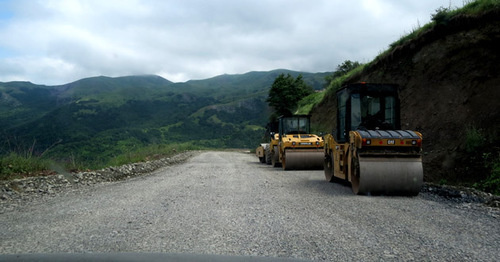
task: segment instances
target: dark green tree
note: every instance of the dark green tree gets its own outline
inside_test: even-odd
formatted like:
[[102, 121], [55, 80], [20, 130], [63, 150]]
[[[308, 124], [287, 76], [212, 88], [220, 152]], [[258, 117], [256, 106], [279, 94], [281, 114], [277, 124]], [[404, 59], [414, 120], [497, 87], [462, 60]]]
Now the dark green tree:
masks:
[[335, 72], [333, 74], [326, 77], [326, 81], [329, 83], [334, 79], [345, 75], [352, 70], [363, 64], [356, 61], [346, 60], [342, 63], [343, 64], [338, 65]]
[[275, 119], [277, 117], [281, 115], [292, 115], [296, 109], [299, 101], [303, 98], [313, 93], [313, 88], [305, 83], [301, 74], [295, 79], [288, 73], [286, 77], [284, 74], [280, 74], [275, 80], [270, 88], [269, 93], [267, 100], [268, 104], [273, 108], [274, 112], [271, 116], [271, 119]]

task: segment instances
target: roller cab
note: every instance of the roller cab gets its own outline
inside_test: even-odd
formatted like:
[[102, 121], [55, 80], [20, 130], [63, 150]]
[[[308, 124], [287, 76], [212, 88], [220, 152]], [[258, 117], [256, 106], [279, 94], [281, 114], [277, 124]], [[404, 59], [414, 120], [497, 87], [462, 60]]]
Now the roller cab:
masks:
[[325, 135], [324, 160], [324, 166], [325, 176], [328, 181], [332, 181], [336, 178], [350, 182], [354, 193], [359, 194], [417, 195], [423, 182], [423, 173], [421, 152], [422, 136], [419, 132], [408, 130], [401, 130], [399, 110], [398, 86], [388, 84], [371, 84], [361, 83], [346, 86], [337, 91], [336, 129], [331, 134]]
[[323, 147], [324, 145], [322, 137], [310, 133], [310, 115], [296, 115], [295, 116], [285, 117], [283, 116], [279, 118], [279, 132], [277, 142], [279, 143], [271, 148], [274, 154], [273, 161], [273, 166], [282, 166], [283, 170], [302, 169], [322, 169], [323, 165]]

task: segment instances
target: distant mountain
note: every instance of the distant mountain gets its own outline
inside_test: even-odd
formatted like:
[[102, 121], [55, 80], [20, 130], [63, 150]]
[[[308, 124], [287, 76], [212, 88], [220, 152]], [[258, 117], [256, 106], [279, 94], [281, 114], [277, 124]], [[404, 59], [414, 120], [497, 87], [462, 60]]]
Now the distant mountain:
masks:
[[282, 74], [289, 74], [296, 78], [301, 73], [307, 84], [311, 85], [314, 89], [319, 90], [325, 88], [325, 78], [329, 73], [312, 73], [292, 71], [283, 69], [277, 69], [279, 70], [267, 71], [255, 71], [242, 74], [238, 74], [230, 75], [226, 74], [203, 80], [191, 80], [184, 83], [176, 83], [171, 86], [185, 92], [195, 92], [201, 95], [213, 97], [229, 102], [237, 98], [259, 95], [263, 94], [267, 96], [268, 89], [270, 88], [276, 77]]
[[8, 129], [39, 118], [54, 108], [57, 102], [56, 89], [47, 86], [37, 85], [27, 82], [12, 82], [4, 83], [0, 82], [0, 131], [5, 133]]
[[174, 83], [156, 75], [129, 76], [112, 78], [103, 76], [82, 79], [65, 85], [53, 86], [36, 85], [28, 82], [0, 82], [0, 154], [15, 150], [27, 150], [33, 146], [36, 153], [46, 152], [50, 156], [63, 159], [69, 157], [81, 159], [81, 161], [103, 161], [113, 156], [150, 144], [175, 143], [194, 143], [204, 146], [221, 148], [234, 147], [253, 147], [261, 137], [270, 112], [266, 102], [268, 91], [276, 77], [282, 73], [294, 76], [302, 74], [305, 81], [316, 89], [321, 89], [324, 84], [324, 77], [330, 73], [309, 73], [284, 70], [275, 70], [267, 72], [251, 72], [244, 74], [218, 76], [203, 80], [193, 80], [182, 83]]
[[142, 76], [129, 76], [112, 78], [103, 76], [86, 78], [64, 85], [56, 87], [61, 90], [61, 95], [66, 97], [71, 96], [93, 96], [104, 93], [115, 92], [119, 89], [122, 91], [129, 91], [147, 89], [155, 89], [164, 87], [172, 84], [172, 82], [156, 75], [146, 75]]

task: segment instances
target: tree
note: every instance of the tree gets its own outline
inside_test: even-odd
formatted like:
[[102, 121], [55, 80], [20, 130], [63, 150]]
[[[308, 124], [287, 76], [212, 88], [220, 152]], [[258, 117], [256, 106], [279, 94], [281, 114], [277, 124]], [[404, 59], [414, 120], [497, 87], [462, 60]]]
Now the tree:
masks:
[[332, 80], [338, 77], [344, 76], [345, 75], [352, 70], [363, 64], [356, 61], [345, 60], [342, 64], [338, 65], [336, 70], [331, 76], [327, 76], [326, 79], [328, 83]]
[[269, 93], [267, 100], [268, 104], [274, 109], [274, 113], [271, 117], [272, 119], [282, 115], [292, 115], [296, 109], [299, 101], [303, 98], [313, 93], [313, 88], [305, 83], [303, 79], [302, 75], [300, 75], [295, 79], [288, 73], [286, 77], [284, 74], [280, 74], [274, 81], [272, 87], [270, 88]]

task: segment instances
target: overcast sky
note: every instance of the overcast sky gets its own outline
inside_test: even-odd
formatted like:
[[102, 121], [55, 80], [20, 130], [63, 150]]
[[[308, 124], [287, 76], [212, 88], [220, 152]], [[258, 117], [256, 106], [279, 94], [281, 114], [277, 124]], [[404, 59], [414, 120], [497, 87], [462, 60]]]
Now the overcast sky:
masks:
[[388, 48], [390, 44], [420, 25], [425, 25], [438, 7], [463, 7], [463, 0], [263, 0], [42, 0], [0, 0], [0, 82], [19, 80], [30, 81], [37, 84], [56, 85], [72, 82], [82, 78], [103, 75], [111, 77], [142, 74], [155, 74], [175, 82], [182, 82], [192, 79], [203, 79], [222, 74], [240, 74], [252, 71], [266, 71], [280, 68], [300, 71], [315, 72], [333, 71], [345, 60], [368, 62]]

